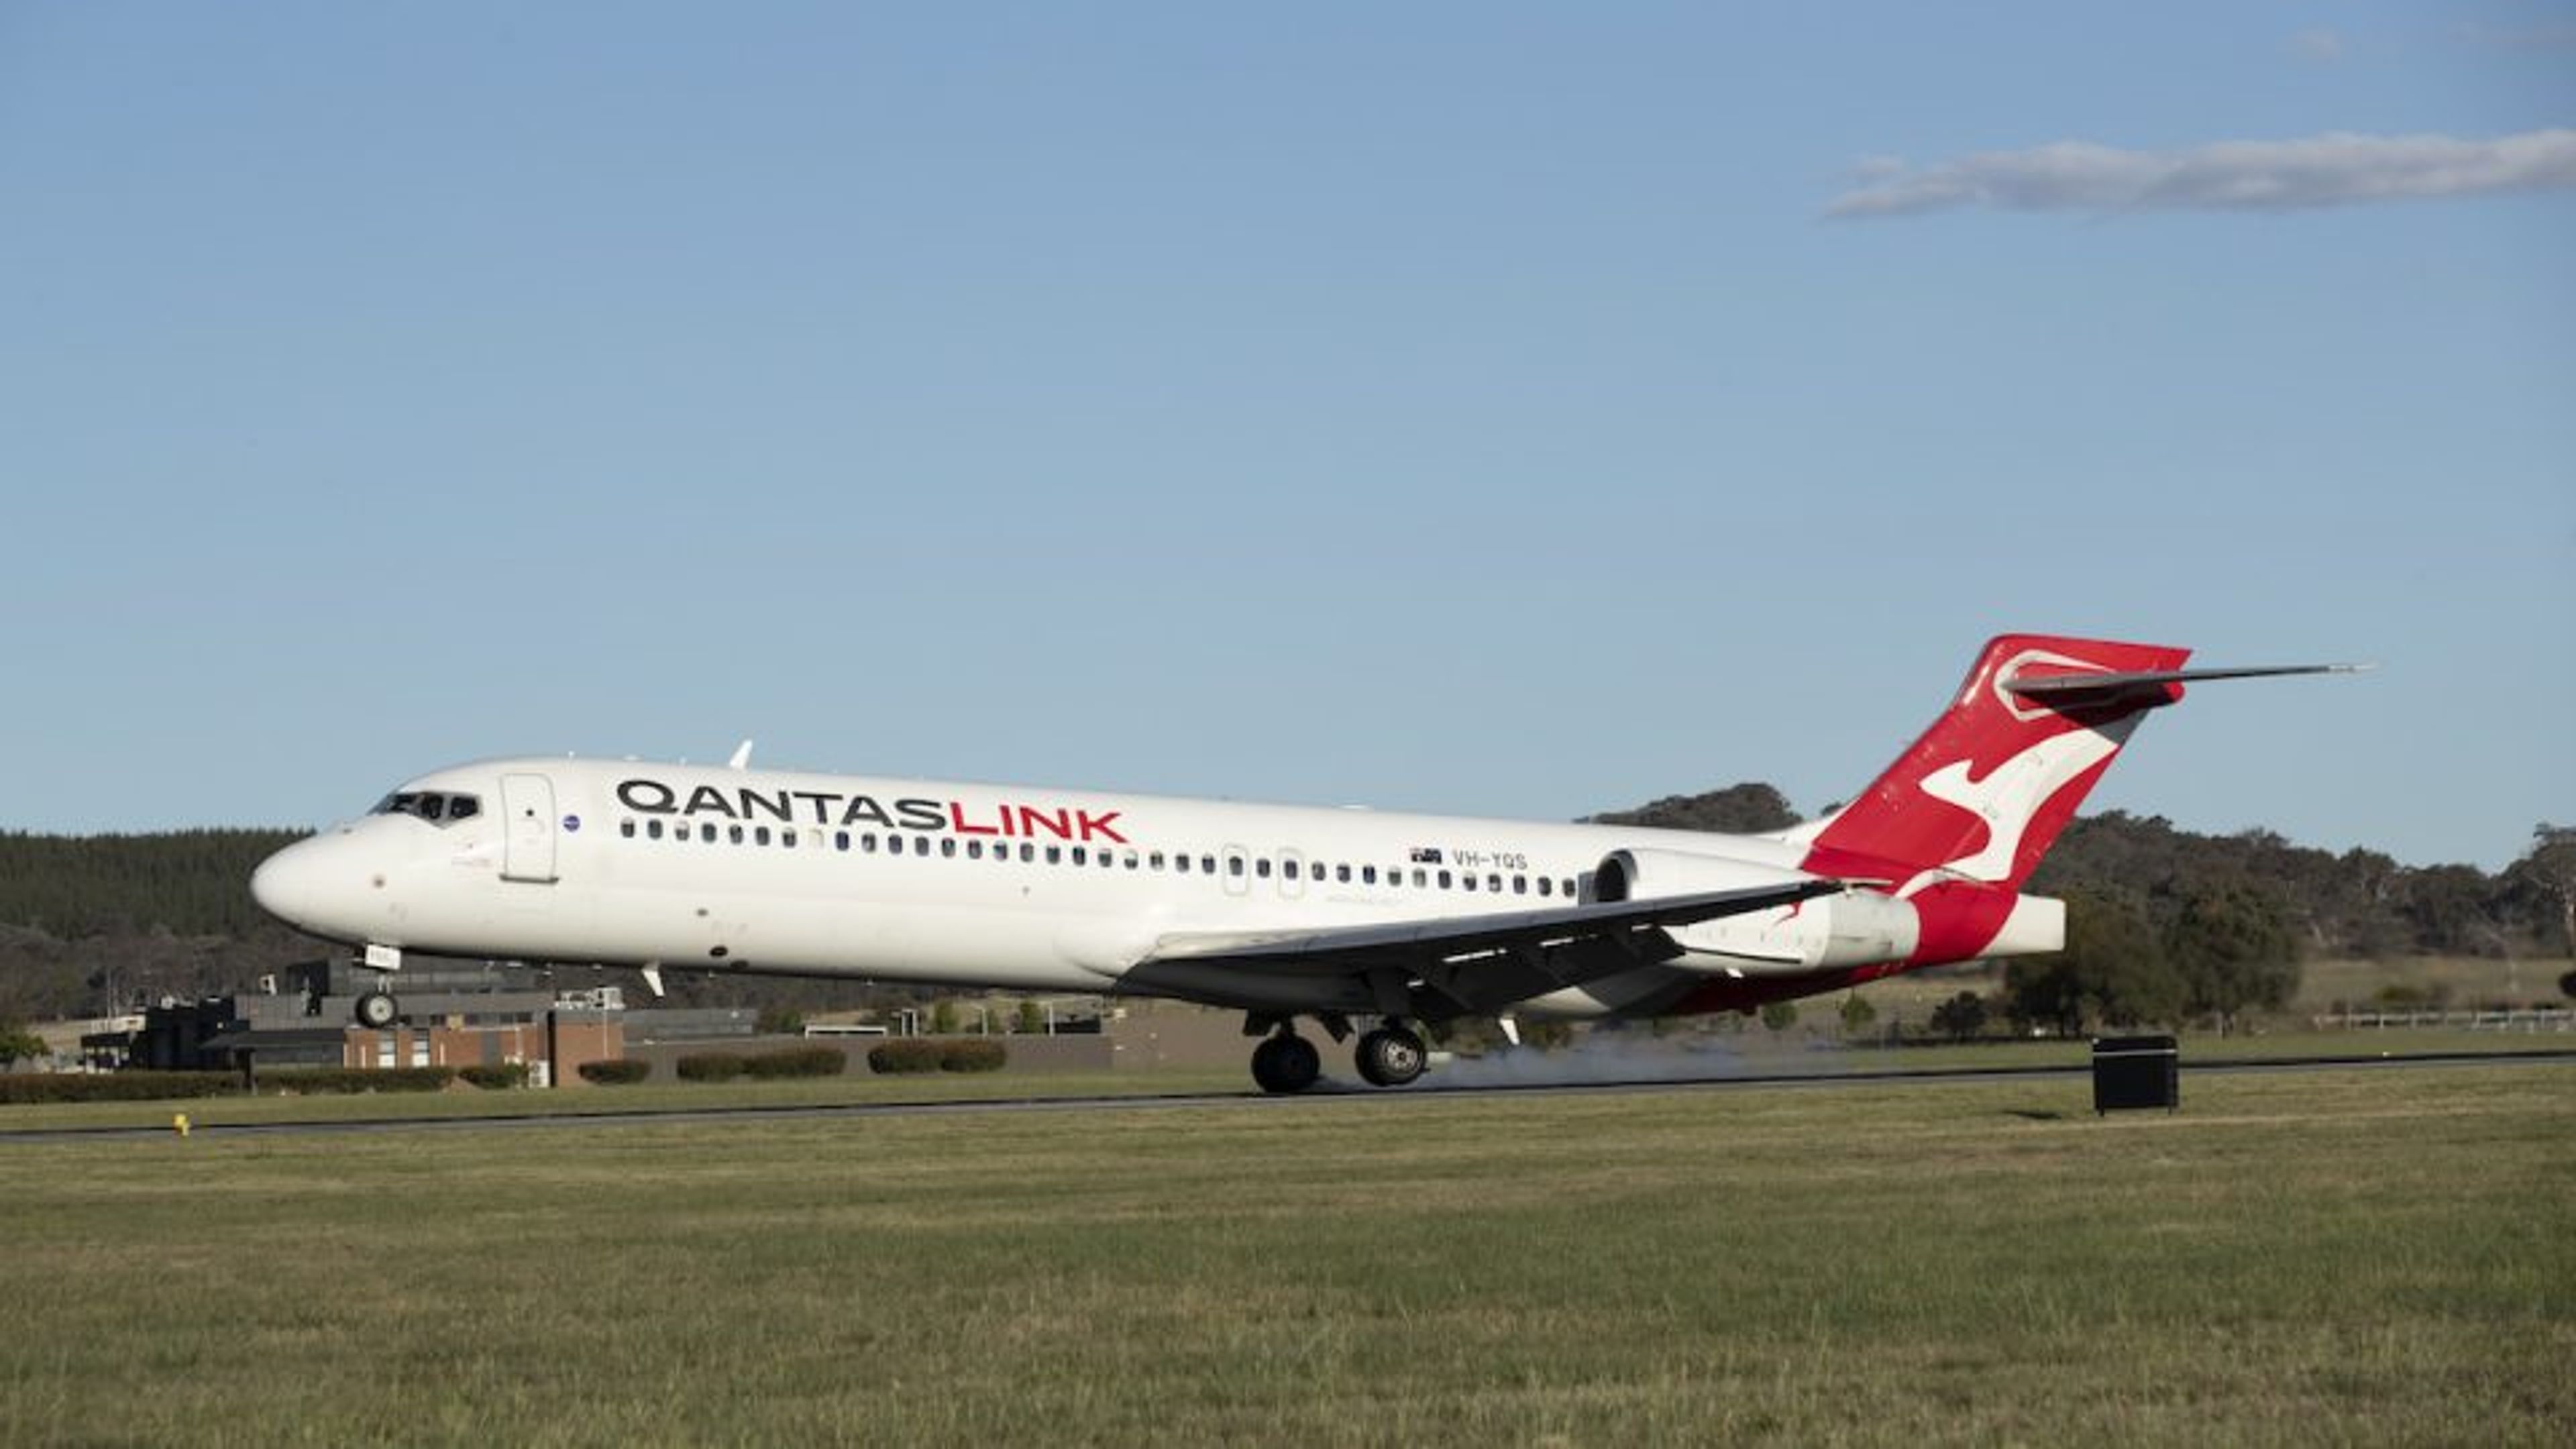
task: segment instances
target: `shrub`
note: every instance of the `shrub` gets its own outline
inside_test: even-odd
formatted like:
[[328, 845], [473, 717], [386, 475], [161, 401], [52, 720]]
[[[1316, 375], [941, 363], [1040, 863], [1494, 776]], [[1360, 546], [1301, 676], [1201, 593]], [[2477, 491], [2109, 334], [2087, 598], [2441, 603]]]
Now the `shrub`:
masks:
[[489, 1090], [520, 1088], [526, 1085], [530, 1076], [530, 1069], [526, 1063], [503, 1063], [499, 1064], [467, 1066], [458, 1070], [457, 1076], [474, 1087]]
[[991, 1039], [965, 1039], [943, 1043], [939, 1065], [942, 1070], [950, 1072], [987, 1072], [1000, 1070], [1005, 1064], [1008, 1055], [1002, 1042]]
[[586, 1062], [579, 1065], [576, 1070], [585, 1081], [600, 1085], [623, 1085], [641, 1082], [649, 1076], [652, 1064], [648, 1061], [632, 1059], [615, 1059]]
[[239, 1076], [228, 1072], [186, 1072], [130, 1070], [111, 1073], [45, 1073], [0, 1075], [0, 1104], [66, 1103], [96, 1101], [134, 1101], [199, 1098], [231, 1094], [239, 1090]]
[[440, 1090], [458, 1078], [458, 1069], [446, 1067], [377, 1068], [291, 1068], [259, 1073], [261, 1091], [300, 1094], [359, 1094], [379, 1092], [423, 1092]]
[[840, 1050], [826, 1046], [781, 1048], [756, 1054], [744, 1059], [744, 1069], [749, 1076], [764, 1079], [833, 1076], [846, 1071], [847, 1058]]
[[924, 1073], [939, 1070], [942, 1064], [943, 1053], [940, 1042], [922, 1038], [900, 1038], [881, 1043], [870, 1050], [867, 1059], [871, 1071], [880, 1074]]
[[674, 1066], [675, 1074], [683, 1080], [694, 1082], [721, 1082], [731, 1080], [743, 1074], [746, 1068], [745, 1058], [739, 1054], [727, 1052], [705, 1052], [680, 1056]]

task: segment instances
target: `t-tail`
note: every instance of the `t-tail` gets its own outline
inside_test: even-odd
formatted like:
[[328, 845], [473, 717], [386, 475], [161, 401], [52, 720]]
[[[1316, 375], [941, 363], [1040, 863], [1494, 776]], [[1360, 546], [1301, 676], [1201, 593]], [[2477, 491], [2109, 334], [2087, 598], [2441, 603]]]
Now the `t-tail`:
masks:
[[2062, 942], [2062, 913], [2056, 904], [2018, 891], [2148, 712], [2180, 701], [2190, 681], [2346, 671], [2356, 666], [2316, 665], [2189, 670], [2187, 648], [2015, 633], [1989, 640], [1948, 709], [1852, 802], [1820, 823], [1793, 833], [1810, 846], [1804, 868], [1814, 873], [1875, 882], [1916, 905], [1923, 930], [1909, 965], [2051, 950]]

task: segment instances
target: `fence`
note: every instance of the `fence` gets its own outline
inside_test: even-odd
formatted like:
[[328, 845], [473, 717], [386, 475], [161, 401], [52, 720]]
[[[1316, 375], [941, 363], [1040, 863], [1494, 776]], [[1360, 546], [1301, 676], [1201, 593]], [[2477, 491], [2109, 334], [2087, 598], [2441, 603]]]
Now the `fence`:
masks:
[[2476, 1031], [2565, 1032], [2576, 1030], [2576, 1009], [2556, 1008], [2552, 1009], [2520, 1009], [2360, 1011], [2319, 1015], [2310, 1019], [2317, 1029], [2459, 1028]]

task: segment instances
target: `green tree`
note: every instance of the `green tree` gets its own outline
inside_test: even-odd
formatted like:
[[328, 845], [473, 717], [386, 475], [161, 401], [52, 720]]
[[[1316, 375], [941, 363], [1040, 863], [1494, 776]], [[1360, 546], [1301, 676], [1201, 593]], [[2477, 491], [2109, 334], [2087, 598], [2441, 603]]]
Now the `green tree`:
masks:
[[2529, 915], [2555, 921], [2565, 955], [2576, 960], [2576, 830], [2544, 822], [2534, 828], [2532, 850], [2506, 870], [2504, 879], [2509, 893], [2529, 900]]
[[1590, 818], [1594, 823], [1743, 834], [1786, 829], [1800, 820], [1778, 788], [1763, 782], [1746, 782], [1693, 796], [1668, 796], [1632, 810], [1605, 812]]
[[2299, 965], [2295, 940], [2275, 902], [2250, 885], [2232, 882], [2199, 888], [2186, 896], [2167, 936], [2168, 955], [2182, 983], [2185, 1010], [2216, 1017], [2223, 1032], [2232, 1026], [2242, 1012], [2251, 1007], [2276, 1008], [2286, 1003], [2299, 984]]
[[2082, 1035], [2092, 1021], [2122, 1026], [2174, 1021], [2184, 1009], [2184, 989], [2142, 904], [2123, 892], [2069, 891], [2065, 949], [2053, 955], [2013, 959], [2007, 966], [2004, 993], [2005, 1014], [2017, 1024], [2047, 1026], [2066, 1036]]
[[1934, 1007], [1929, 1020], [1932, 1028], [1958, 1042], [1970, 1041], [1982, 1031], [1988, 1020], [1988, 1008], [1983, 998], [1973, 991], [1962, 990]]
[[21, 1060], [36, 1060], [50, 1057], [50, 1050], [42, 1039], [18, 1022], [0, 1023], [0, 1069], [11, 1067]]
[[1043, 1033], [1045, 1029], [1044, 1015], [1037, 1001], [1024, 998], [1017, 1007], [1015, 1031], [1021, 1034], [1035, 1035]]
[[1767, 1003], [1760, 1008], [1760, 1019], [1765, 1027], [1775, 1033], [1784, 1033], [1798, 1021], [1799, 1013], [1794, 1001], [1780, 1000]]
[[1867, 999], [1855, 992], [1848, 993], [1837, 1009], [1844, 1034], [1850, 1038], [1864, 1034], [1876, 1020], [1877, 1012]]
[[805, 1023], [803, 1013], [793, 1006], [774, 1005], [760, 1009], [756, 1019], [756, 1030], [763, 1035], [798, 1035], [804, 1031]]
[[958, 1027], [958, 1012], [953, 1000], [941, 999], [934, 1004], [930, 1013], [929, 1034], [943, 1036], [956, 1034]]

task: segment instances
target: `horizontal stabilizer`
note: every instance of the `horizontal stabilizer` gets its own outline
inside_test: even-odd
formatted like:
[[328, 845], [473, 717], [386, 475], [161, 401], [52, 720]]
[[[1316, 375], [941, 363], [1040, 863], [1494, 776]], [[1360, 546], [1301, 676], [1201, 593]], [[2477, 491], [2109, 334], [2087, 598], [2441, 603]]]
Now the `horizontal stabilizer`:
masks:
[[2246, 678], [2355, 673], [2372, 667], [2358, 664], [2319, 664], [2307, 665], [2158, 670], [2127, 672], [2058, 672], [2014, 675], [2000, 682], [2007, 692], [2056, 708], [2088, 708], [2112, 705], [2151, 707], [2172, 702], [2181, 696], [2169, 687], [2196, 682]]

